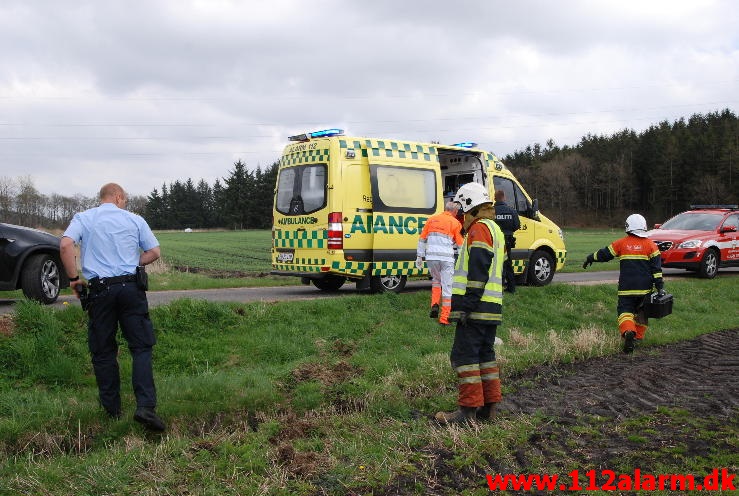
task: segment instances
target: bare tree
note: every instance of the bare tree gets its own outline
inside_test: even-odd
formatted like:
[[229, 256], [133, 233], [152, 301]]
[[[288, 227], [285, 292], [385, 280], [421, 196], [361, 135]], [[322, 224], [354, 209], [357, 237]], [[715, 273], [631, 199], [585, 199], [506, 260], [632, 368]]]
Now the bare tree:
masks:
[[18, 178], [18, 192], [15, 204], [19, 222], [20, 224], [28, 226], [37, 226], [41, 224], [44, 202], [44, 196], [40, 194], [33, 184], [31, 176], [23, 176]]
[[4, 176], [0, 176], [0, 219], [6, 222], [15, 222], [15, 215], [13, 209], [16, 193], [16, 183], [14, 179]]

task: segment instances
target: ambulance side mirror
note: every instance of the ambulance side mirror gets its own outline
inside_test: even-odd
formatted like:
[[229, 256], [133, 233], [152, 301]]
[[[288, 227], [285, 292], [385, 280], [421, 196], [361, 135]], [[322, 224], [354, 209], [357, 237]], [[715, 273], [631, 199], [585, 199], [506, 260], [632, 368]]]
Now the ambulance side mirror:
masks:
[[539, 212], [539, 208], [538, 199], [534, 199], [532, 203], [528, 217], [529, 217], [534, 220], [539, 221], [540, 221]]

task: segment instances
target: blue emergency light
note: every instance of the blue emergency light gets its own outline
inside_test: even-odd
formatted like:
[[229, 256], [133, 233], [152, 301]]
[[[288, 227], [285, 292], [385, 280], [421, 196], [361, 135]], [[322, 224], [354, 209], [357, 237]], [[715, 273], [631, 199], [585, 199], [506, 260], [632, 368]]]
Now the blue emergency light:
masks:
[[479, 145], [478, 144], [473, 142], [467, 141], [468, 142], [463, 142], [452, 145], [453, 146], [465, 148], [475, 148]]
[[329, 129], [323, 130], [291, 136], [289, 137], [289, 141], [308, 141], [312, 138], [339, 136], [344, 134], [344, 130], [336, 128]]

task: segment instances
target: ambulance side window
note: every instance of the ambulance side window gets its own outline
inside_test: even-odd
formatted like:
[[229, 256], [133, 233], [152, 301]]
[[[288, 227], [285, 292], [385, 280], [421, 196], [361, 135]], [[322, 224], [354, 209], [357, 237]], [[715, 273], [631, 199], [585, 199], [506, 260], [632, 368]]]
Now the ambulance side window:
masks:
[[526, 196], [518, 185], [509, 179], [496, 176], [494, 178], [494, 184], [495, 190], [502, 190], [505, 195], [505, 201], [517, 211], [520, 216], [531, 217], [531, 205]]
[[316, 211], [324, 207], [326, 203], [326, 164], [313, 164], [287, 168], [280, 170], [277, 188], [276, 201], [276, 210], [285, 215], [302, 215]]
[[393, 166], [370, 165], [370, 176], [374, 211], [383, 212], [434, 213], [436, 208], [436, 172], [431, 169], [421, 169]]

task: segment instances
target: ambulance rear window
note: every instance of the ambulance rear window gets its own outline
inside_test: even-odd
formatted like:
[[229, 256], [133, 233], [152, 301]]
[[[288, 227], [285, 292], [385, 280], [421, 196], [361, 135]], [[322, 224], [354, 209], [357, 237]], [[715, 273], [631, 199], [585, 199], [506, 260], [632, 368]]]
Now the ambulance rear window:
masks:
[[436, 175], [434, 170], [399, 167], [395, 166], [386, 166], [372, 165], [370, 170], [374, 203], [374, 210], [380, 212], [434, 213], [436, 205]]
[[325, 207], [326, 201], [326, 164], [312, 164], [281, 169], [279, 174], [275, 204], [276, 210], [285, 215], [302, 215], [317, 211]]

